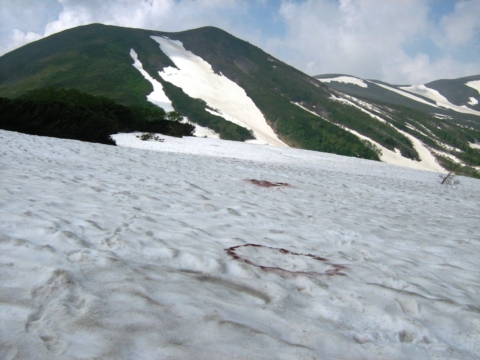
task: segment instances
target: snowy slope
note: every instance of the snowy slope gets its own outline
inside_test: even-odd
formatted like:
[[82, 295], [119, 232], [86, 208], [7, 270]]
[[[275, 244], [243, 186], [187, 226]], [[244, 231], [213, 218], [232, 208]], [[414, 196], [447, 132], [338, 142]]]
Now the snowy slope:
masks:
[[329, 78], [319, 78], [318, 80], [324, 83], [337, 82], [349, 84], [353, 84], [367, 89], [368, 85], [364, 80], [349, 76], [337, 76], [339, 77]]
[[[458, 185], [441, 187], [437, 173], [414, 170], [377, 162], [300, 150], [196, 138], [174, 139], [165, 136], [163, 142], [147, 143], [157, 151], [107, 146], [0, 131], [0, 230], [0, 359], [403, 359], [478, 359], [480, 348], [480, 213], [480, 181], [461, 177]], [[261, 187], [245, 179], [289, 183], [281, 187]], [[135, 146], [134, 135], [117, 135], [131, 145]]]

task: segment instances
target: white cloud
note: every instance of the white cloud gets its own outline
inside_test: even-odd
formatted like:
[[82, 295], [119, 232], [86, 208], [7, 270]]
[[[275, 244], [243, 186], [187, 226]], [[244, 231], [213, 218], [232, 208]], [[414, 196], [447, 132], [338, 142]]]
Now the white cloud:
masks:
[[[285, 39], [273, 39], [268, 45], [268, 49], [288, 62], [312, 75], [326, 73], [345, 73], [367, 78], [374, 78], [395, 83], [423, 83], [440, 77], [457, 76], [465, 76], [466, 71], [480, 72], [480, 65], [460, 63], [445, 53], [436, 60], [426, 53], [407, 54], [406, 48], [411, 43], [420, 39], [427, 39], [431, 36], [430, 32], [439, 32], [438, 28], [429, 19], [431, 0], [380, 1], [376, 0], [309, 0], [302, 3], [283, 1], [280, 11], [289, 29]], [[472, 10], [472, 2], [468, 2], [469, 8], [459, 3], [453, 17], [442, 20], [443, 25], [451, 38], [458, 35], [454, 30], [456, 22], [465, 17], [464, 12]], [[469, 20], [464, 26], [469, 35], [478, 27], [478, 21]], [[472, 19], [478, 20], [480, 12], [476, 10], [477, 17], [470, 15]]]
[[168, 0], [124, 0], [120, 1], [116, 0], [101, 1], [97, 0], [86, 1], [74, 0], [58, 0], [64, 6], [56, 21], [47, 24], [45, 33], [46, 35], [79, 25], [97, 22], [113, 25], [171, 31], [185, 30], [196, 27], [215, 24], [222, 25], [228, 24], [221, 15], [225, 10], [229, 10], [236, 6], [236, 0], [184, 0], [180, 1]]
[[[237, 11], [245, 7], [245, 3], [238, 0], [139, 0], [46, 0], [58, 6], [54, 12], [50, 12], [49, 17], [55, 16], [49, 21], [43, 20], [41, 27], [36, 26], [34, 31], [25, 31], [28, 22], [35, 19], [35, 14], [45, 14], [49, 12], [45, 4], [41, 6], [30, 0], [19, 0], [15, 2], [11, 0], [4, 0], [9, 2], [0, 8], [0, 19], [4, 21], [0, 28], [0, 32], [4, 32], [0, 44], [1, 54], [28, 42], [66, 29], [95, 22], [113, 25], [170, 31], [179, 31], [202, 26], [212, 25], [224, 28], [231, 31], [235, 29], [230, 24], [230, 19], [236, 16]], [[24, 11], [24, 9], [32, 9], [32, 11]], [[13, 12], [17, 16], [12, 16]]]
[[461, 45], [471, 42], [474, 37], [479, 37], [480, 33], [480, 1], [471, 1], [460, 1], [456, 3], [454, 12], [450, 14], [443, 16], [441, 20], [441, 25], [444, 37], [440, 44], [444, 47], [449, 47]]
[[13, 31], [12, 38], [12, 44], [14, 48], [19, 47], [27, 43], [40, 39], [41, 37], [39, 34], [32, 32], [25, 33], [17, 29]]

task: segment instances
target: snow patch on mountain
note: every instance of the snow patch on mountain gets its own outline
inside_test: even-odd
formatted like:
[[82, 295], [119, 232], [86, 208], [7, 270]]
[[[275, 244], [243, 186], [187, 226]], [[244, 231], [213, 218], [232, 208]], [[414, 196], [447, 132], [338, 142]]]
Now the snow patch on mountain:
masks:
[[[156, 105], [162, 108], [167, 112], [175, 111], [171, 101], [165, 93], [162, 84], [152, 77], [145, 71], [141, 62], [139, 61], [137, 53], [131, 48], [130, 55], [134, 61], [133, 65], [144, 77], [147, 80], [151, 83], [154, 89], [153, 92], [147, 95], [147, 100]], [[195, 127], [193, 135], [199, 137], [206, 137], [219, 138], [220, 136], [215, 131], [192, 122], [188, 121], [188, 117], [184, 117], [183, 122], [187, 122]]]
[[441, 172], [444, 170], [437, 161], [435, 157], [424, 143], [419, 140], [413, 136], [406, 132], [397, 128], [395, 129], [406, 137], [411, 141], [413, 146], [417, 152], [420, 158], [420, 163], [422, 164], [422, 168], [426, 170]]
[[433, 113], [432, 115], [436, 118], [440, 119], [441, 120], [452, 120], [452, 117], [448, 115], [443, 114]]
[[343, 97], [332, 95], [331, 94], [331, 99], [347, 104], [353, 106], [366, 113], [373, 118], [380, 121], [380, 122], [384, 123], [388, 122], [386, 120], [360, 106], [356, 104], [356, 99], [350, 96], [346, 95]]
[[149, 75], [144, 69], [142, 64], [138, 58], [138, 54], [132, 48], [130, 51], [130, 55], [134, 61], [133, 65], [144, 77], [147, 80], [151, 83], [154, 89], [153, 92], [147, 95], [147, 100], [158, 106], [162, 108], [167, 112], [175, 111], [174, 110], [172, 103], [164, 91], [161, 83]]
[[476, 81], [472, 81], [465, 83], [465, 85], [470, 87], [476, 90], [480, 93], [480, 80], [474, 80]]
[[454, 162], [463, 166], [465, 165], [465, 163], [456, 157], [449, 153], [444, 152], [437, 149], [432, 149], [432, 152], [438, 155], [440, 155], [449, 159]]
[[369, 142], [381, 151], [381, 153], [379, 156], [381, 161], [390, 164], [411, 168], [413, 169], [426, 170], [430, 171], [431, 169], [427, 167], [423, 164], [419, 162], [403, 157], [398, 149], [394, 149], [397, 151], [392, 151], [375, 141], [363, 135], [352, 129], [342, 126], [343, 129], [353, 134], [362, 140]]
[[478, 104], [479, 103], [477, 99], [473, 97], [469, 97], [469, 99], [468, 104], [473, 106]]
[[360, 79], [354, 77], [346, 76], [338, 76], [340, 77], [330, 78], [322, 78], [316, 79], [321, 82], [326, 83], [335, 82], [339, 82], [347, 84], [353, 84], [359, 86], [363, 88], [367, 88], [368, 84], [364, 81]]
[[437, 107], [440, 107], [453, 110], [462, 113], [472, 114], [480, 116], [480, 111], [473, 110], [464, 105], [460, 106], [453, 104], [436, 90], [429, 88], [424, 85], [414, 85], [407, 87], [401, 87], [401, 89], [407, 91], [411, 93], [420, 95], [435, 101]]
[[[164, 137], [164, 142], [149, 142], [157, 152], [0, 131], [0, 170], [9, 176], [0, 176], [0, 357], [7, 359], [258, 359], [467, 359], [478, 359], [480, 324], [479, 269], [480, 247], [480, 181], [461, 177], [460, 184], [447, 187], [439, 184], [438, 174], [399, 167], [383, 163], [304, 150], [255, 145], [213, 139]], [[266, 187], [247, 180], [256, 179], [289, 185]], [[203, 155], [207, 146], [212, 156]]]
[[193, 135], [197, 137], [201, 137], [212, 138], [220, 139], [220, 135], [213, 130], [209, 128], [201, 126], [195, 123], [189, 121], [187, 122], [191, 124], [196, 127], [195, 128]]
[[[409, 134], [397, 128], [395, 129], [411, 140], [413, 145], [420, 157], [420, 162], [415, 161], [410, 159], [404, 158], [398, 153], [385, 148], [379, 144], [370, 139], [367, 139], [372, 142], [382, 150], [382, 155], [381, 160], [386, 162], [418, 169], [421, 169], [431, 171], [444, 171], [443, 167], [440, 166], [431, 152], [421, 141]], [[384, 123], [388, 123], [386, 120], [356, 104], [353, 97], [347, 95], [348, 99], [332, 95], [332, 99], [354, 106], [371, 116], [371, 117]], [[353, 131], [349, 129], [351, 133]]]
[[180, 41], [176, 41], [163, 37], [151, 36], [159, 44], [161, 49], [174, 63], [177, 68], [169, 67], [164, 68], [159, 74], [165, 80], [183, 89], [186, 94], [193, 98], [198, 98], [204, 100], [210, 108], [214, 109], [225, 119], [253, 131], [255, 138], [261, 142], [282, 147], [288, 147], [277, 136], [267, 123], [262, 113], [242, 88], [222, 74], [215, 74], [211, 66], [200, 57], [185, 49]]
[[438, 108], [436, 104], [429, 102], [412, 94], [412, 93], [404, 91], [398, 89], [381, 83], [373, 82], [371, 82], [383, 88], [401, 95], [406, 97], [424, 104]]

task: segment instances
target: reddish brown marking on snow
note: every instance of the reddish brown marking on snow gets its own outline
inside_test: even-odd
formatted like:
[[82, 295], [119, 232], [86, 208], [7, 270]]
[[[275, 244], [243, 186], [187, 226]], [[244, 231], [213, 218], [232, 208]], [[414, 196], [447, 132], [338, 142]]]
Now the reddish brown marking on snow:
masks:
[[311, 271], [292, 271], [288, 270], [278, 267], [271, 267], [260, 265], [255, 263], [249, 259], [241, 256], [236, 253], [236, 249], [243, 247], [262, 247], [278, 251], [283, 254], [288, 254], [296, 256], [306, 256], [318, 261], [327, 261], [326, 258], [321, 257], [311, 254], [298, 253], [294, 252], [281, 248], [277, 248], [256, 244], [250, 243], [252, 244], [238, 245], [223, 250], [235, 260], [240, 261], [245, 263], [259, 268], [265, 271], [269, 272], [273, 272], [283, 277], [289, 277], [301, 274], [305, 275], [320, 276], [328, 275], [329, 276], [333, 276], [337, 275], [342, 276], [347, 276], [340, 271], [347, 268], [344, 265], [327, 263], [333, 268], [328, 270], [324, 273], [315, 272]]
[[287, 183], [277, 182], [272, 182], [264, 180], [249, 179], [245, 179], [245, 181], [247, 181], [258, 186], [263, 187], [291, 187], [291, 185]]

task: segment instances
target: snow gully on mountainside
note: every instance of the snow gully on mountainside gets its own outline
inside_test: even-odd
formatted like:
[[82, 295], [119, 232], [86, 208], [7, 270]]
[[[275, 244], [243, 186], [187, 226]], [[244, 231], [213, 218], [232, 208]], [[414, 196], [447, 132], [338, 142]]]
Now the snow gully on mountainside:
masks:
[[137, 53], [132, 48], [130, 51], [130, 55], [134, 61], [133, 65], [144, 77], [147, 80], [151, 83], [153, 87], [153, 91], [147, 96], [147, 100], [160, 107], [164, 109], [166, 113], [174, 111], [171, 100], [167, 96], [164, 91], [162, 84], [153, 78], [145, 71], [141, 62], [139, 61]]
[[164, 68], [159, 74], [165, 80], [183, 89], [186, 94], [193, 98], [198, 98], [204, 100], [208, 106], [225, 119], [253, 131], [253, 135], [261, 143], [284, 147], [288, 147], [278, 137], [267, 123], [263, 115], [243, 89], [234, 82], [223, 75], [215, 74], [210, 64], [191, 52], [185, 49], [180, 41], [171, 40], [165, 37], [151, 36], [154, 40], [158, 42], [162, 51], [169, 56], [177, 68], [169, 67]]

